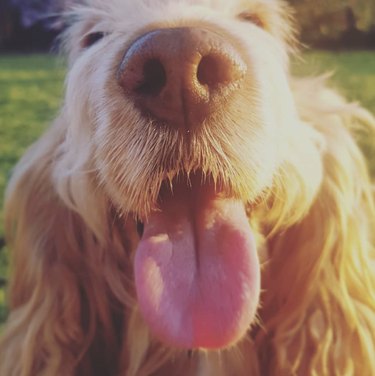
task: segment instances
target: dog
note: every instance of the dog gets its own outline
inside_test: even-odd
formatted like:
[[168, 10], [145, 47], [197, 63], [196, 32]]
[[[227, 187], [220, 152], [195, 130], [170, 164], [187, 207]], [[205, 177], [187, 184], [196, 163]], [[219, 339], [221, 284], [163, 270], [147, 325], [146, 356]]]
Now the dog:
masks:
[[26, 153], [14, 171], [6, 195], [6, 233], [12, 256], [9, 313], [0, 344], [0, 374], [5, 376], [134, 375], [363, 375], [375, 375], [375, 286], [373, 233], [374, 207], [373, 194], [365, 159], [356, 142], [355, 133], [370, 130], [375, 124], [374, 118], [359, 105], [351, 104], [327, 86], [325, 77], [295, 78], [290, 72], [289, 57], [298, 50], [291, 11], [284, 2], [273, 0], [179, 0], [108, 0], [89, 0], [68, 12], [69, 25], [61, 40], [68, 57], [65, 101], [53, 125]]

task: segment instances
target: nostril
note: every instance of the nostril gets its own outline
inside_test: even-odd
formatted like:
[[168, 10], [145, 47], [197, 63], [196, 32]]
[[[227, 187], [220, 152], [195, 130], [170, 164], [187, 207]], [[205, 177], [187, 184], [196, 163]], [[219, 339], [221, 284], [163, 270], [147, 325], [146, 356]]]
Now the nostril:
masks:
[[152, 121], [152, 124], [166, 125], [178, 128], [198, 127], [222, 105], [226, 105], [230, 98], [236, 95], [247, 72], [247, 65], [238, 50], [229, 42], [218, 34], [205, 29], [182, 27], [184, 28], [161, 29], [151, 31], [135, 40], [126, 51], [118, 68], [117, 75], [117, 83], [128, 101], [138, 110], [140, 115]]
[[224, 56], [213, 54], [208, 54], [210, 55], [203, 56], [198, 66], [197, 73], [197, 79], [201, 85], [206, 85], [210, 88], [216, 88], [221, 84], [225, 84], [230, 83], [233, 79], [232, 74], [231, 63]]
[[143, 68], [143, 75], [142, 80], [139, 85], [135, 89], [135, 93], [142, 95], [157, 96], [165, 86], [167, 82], [167, 75], [164, 67], [162, 63], [157, 59], [150, 59], [144, 63]]

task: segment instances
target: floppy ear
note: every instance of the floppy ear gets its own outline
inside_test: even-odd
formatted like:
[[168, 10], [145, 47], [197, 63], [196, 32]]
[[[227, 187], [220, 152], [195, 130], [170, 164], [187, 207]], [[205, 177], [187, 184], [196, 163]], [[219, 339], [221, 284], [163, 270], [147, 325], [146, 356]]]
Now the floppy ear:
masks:
[[[124, 232], [131, 235], [131, 229], [124, 231], [125, 224], [118, 225], [115, 220], [109, 221], [110, 207], [91, 185], [90, 179], [96, 179], [88, 174], [80, 178], [86, 181], [84, 188], [89, 199], [96, 200], [91, 208], [93, 220], [90, 227], [78, 211], [74, 209], [72, 204], [65, 202], [59, 191], [68, 190], [64, 196], [80, 197], [72, 192], [78, 187], [73, 183], [77, 176], [66, 176], [66, 186], [58, 187], [56, 182], [62, 183], [55, 175], [63, 174], [57, 166], [64, 157], [64, 144], [66, 137], [66, 125], [61, 117], [45, 135], [28, 151], [17, 166], [8, 188], [6, 200], [6, 230], [12, 257], [12, 276], [10, 288], [10, 314], [0, 345], [0, 373], [4, 375], [69, 375], [81, 369], [81, 374], [107, 374], [116, 365], [115, 360], [121, 346], [121, 318], [125, 309], [133, 304], [130, 265], [128, 249], [132, 248], [131, 241]], [[95, 357], [95, 364], [102, 364], [103, 369], [89, 370], [89, 357]], [[93, 222], [101, 226], [100, 233], [95, 232]], [[106, 344], [98, 348], [98, 342]], [[100, 224], [94, 219], [101, 218]]]
[[[366, 375], [375, 374], [375, 273], [373, 237], [375, 215], [372, 189], [364, 158], [349, 131], [361, 122], [374, 130], [375, 120], [361, 108], [344, 103], [336, 94], [321, 87], [321, 83], [309, 81], [295, 88], [301, 118], [308, 124], [300, 126], [311, 126], [322, 136], [323, 144], [319, 152], [323, 168], [323, 177], [316, 197], [308, 213], [289, 229], [274, 234], [270, 240], [270, 260], [265, 269], [264, 287], [266, 291], [261, 315], [268, 332], [260, 331], [257, 340], [263, 351], [273, 352], [274, 358], [267, 371], [277, 374], [315, 374], [322, 375], [345, 374]], [[311, 183], [307, 174], [304, 179], [305, 186]], [[305, 205], [301, 199], [296, 205]], [[270, 340], [272, 349], [266, 347]], [[308, 172], [310, 167], [306, 164], [305, 168]]]

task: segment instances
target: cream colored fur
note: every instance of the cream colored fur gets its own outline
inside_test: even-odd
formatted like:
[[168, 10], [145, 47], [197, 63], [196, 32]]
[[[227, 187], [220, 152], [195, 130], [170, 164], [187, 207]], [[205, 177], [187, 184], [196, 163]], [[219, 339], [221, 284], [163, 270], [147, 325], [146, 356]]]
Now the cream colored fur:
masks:
[[[7, 190], [6, 205], [6, 231], [12, 254], [9, 318], [0, 342], [0, 372], [1, 376], [170, 375], [267, 375], [371, 376], [375, 374], [375, 327], [374, 202], [365, 160], [355, 141], [357, 130], [374, 131], [375, 119], [359, 106], [348, 103], [327, 87], [324, 78], [296, 79], [290, 76], [288, 59], [293, 41], [289, 10], [284, 3], [270, 0], [227, 1], [223, 0], [149, 0], [92, 0], [72, 11], [72, 24], [64, 36], [64, 44], [69, 56], [65, 102], [56, 120], [46, 134], [29, 149], [16, 168]], [[133, 279], [133, 257], [138, 241], [136, 218], [148, 213], [157, 198], [161, 183], [166, 177], [172, 180], [178, 171], [192, 172], [198, 168], [223, 183], [249, 207], [249, 222], [256, 231], [262, 264], [262, 293], [257, 322], [252, 325], [246, 338], [232, 348], [218, 352], [182, 351], [166, 348], [151, 336], [138, 311]], [[219, 113], [214, 127], [206, 127], [194, 141], [194, 152], [187, 156], [182, 137], [171, 131], [158, 131], [134, 109], [114, 80], [117, 67], [129, 43], [151, 29], [181, 25], [208, 25], [219, 30], [244, 49], [253, 85], [243, 89], [243, 99], [237, 112]], [[83, 51], [80, 42], [92, 31], [108, 32], [103, 40]], [[236, 17], [244, 11], [253, 12], [262, 22], [264, 29]]]

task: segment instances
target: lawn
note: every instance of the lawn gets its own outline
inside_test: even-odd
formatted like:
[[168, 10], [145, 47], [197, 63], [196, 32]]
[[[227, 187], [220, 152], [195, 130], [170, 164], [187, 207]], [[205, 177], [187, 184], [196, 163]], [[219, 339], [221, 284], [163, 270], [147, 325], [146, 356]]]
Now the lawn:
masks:
[[[16, 56], [0, 56], [0, 209], [3, 204], [3, 193], [12, 168], [27, 147], [41, 134], [55, 114], [61, 102], [63, 87], [64, 67], [53, 57], [45, 55], [20, 55]], [[294, 71], [298, 74], [318, 74], [328, 71], [335, 71], [331, 84], [352, 100], [357, 100], [375, 113], [375, 52], [355, 52], [331, 53], [314, 51], [303, 54], [303, 61], [294, 62]], [[0, 250], [0, 285], [6, 278], [7, 253], [5, 249]], [[375, 142], [366, 139], [365, 147], [372, 160], [370, 165], [375, 174]], [[6, 312], [4, 301], [5, 297], [4, 288], [0, 288], [0, 322], [5, 318]], [[3, 221], [2, 210], [0, 210], [0, 239], [3, 234]]]

